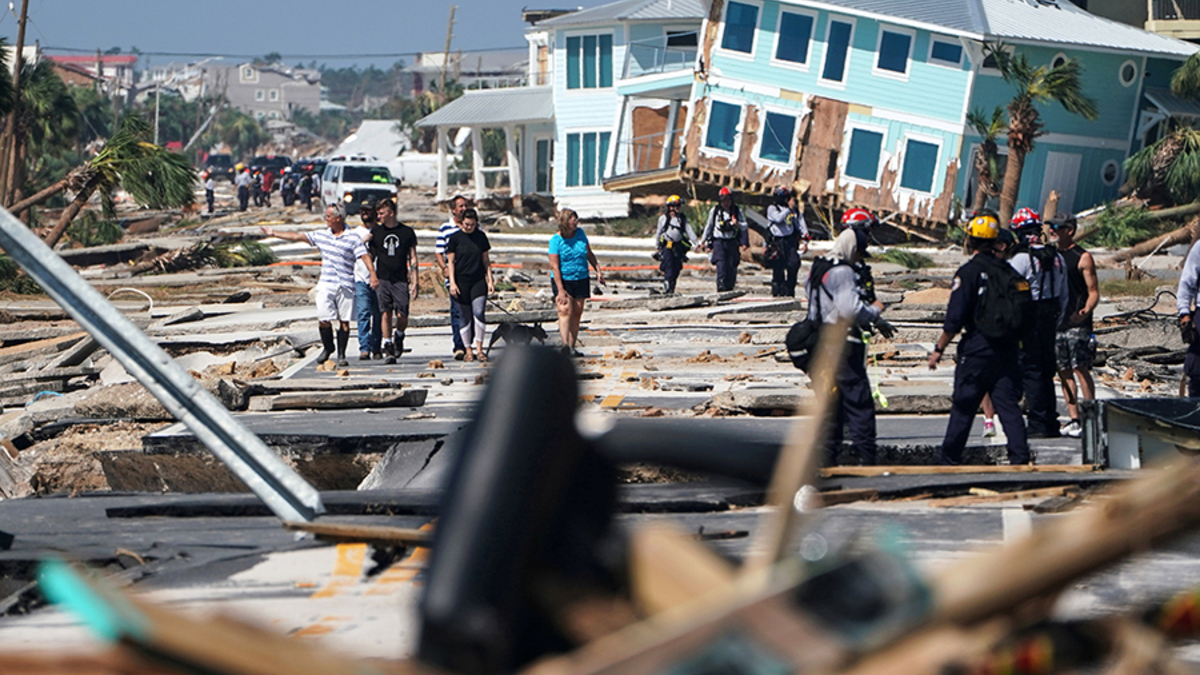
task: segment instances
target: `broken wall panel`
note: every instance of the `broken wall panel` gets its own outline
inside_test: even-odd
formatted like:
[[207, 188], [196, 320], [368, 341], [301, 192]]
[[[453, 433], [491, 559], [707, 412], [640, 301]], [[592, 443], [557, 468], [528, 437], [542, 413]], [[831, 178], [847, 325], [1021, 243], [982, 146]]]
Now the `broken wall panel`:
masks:
[[[628, 161], [628, 173], [635, 173], [656, 170], [661, 167], [663, 150], [667, 139], [666, 133], [670, 110], [669, 106], [654, 107], [648, 106], [636, 106], [631, 109], [631, 126], [632, 130]], [[686, 105], [681, 105], [676, 119], [675, 132], [684, 129], [688, 109]], [[679, 162], [680, 144], [676, 142], [667, 166], [677, 166]]]

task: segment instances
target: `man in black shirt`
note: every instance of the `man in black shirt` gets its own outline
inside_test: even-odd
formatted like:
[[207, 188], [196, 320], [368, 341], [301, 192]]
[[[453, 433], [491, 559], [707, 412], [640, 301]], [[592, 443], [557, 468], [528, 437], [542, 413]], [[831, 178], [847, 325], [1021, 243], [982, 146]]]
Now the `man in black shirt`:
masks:
[[413, 228], [396, 221], [396, 205], [390, 198], [378, 203], [377, 210], [378, 224], [371, 229], [370, 250], [375, 262], [379, 284], [376, 290], [381, 313], [383, 334], [383, 350], [387, 355], [385, 364], [395, 364], [398, 356], [403, 355], [405, 331], [408, 325], [410, 300], [418, 295], [419, 289], [417, 239]]
[[927, 364], [932, 371], [957, 332], [964, 331], [957, 351], [951, 413], [940, 454], [941, 464], [960, 464], [973, 421], [985, 394], [989, 393], [1006, 432], [1009, 461], [1013, 465], [1030, 463], [1030, 457], [1024, 420], [1019, 405], [1022, 390], [1018, 361], [1019, 339], [993, 340], [982, 334], [976, 325], [976, 313], [982, 287], [991, 279], [1000, 279], [1005, 271], [1015, 274], [995, 253], [1000, 230], [997, 218], [989, 213], [976, 215], [968, 225], [967, 248], [976, 252], [955, 274], [942, 333]]
[[1094, 257], [1074, 241], [1077, 225], [1076, 217], [1069, 214], [1058, 214], [1049, 220], [1048, 224], [1056, 236], [1058, 249], [1065, 260], [1067, 270], [1068, 302], [1067, 310], [1058, 330], [1056, 344], [1057, 368], [1071, 420], [1061, 431], [1065, 436], [1080, 437], [1082, 430], [1079, 420], [1078, 399], [1093, 400], [1095, 387], [1091, 369], [1096, 353], [1096, 345], [1093, 326], [1093, 313], [1100, 300]]

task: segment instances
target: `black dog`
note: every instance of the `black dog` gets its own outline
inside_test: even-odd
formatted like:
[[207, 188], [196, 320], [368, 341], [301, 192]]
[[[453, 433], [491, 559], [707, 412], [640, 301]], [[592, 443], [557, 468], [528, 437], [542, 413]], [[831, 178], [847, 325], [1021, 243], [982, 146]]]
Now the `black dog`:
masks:
[[486, 353], [489, 358], [491, 349], [498, 340], [503, 339], [506, 346], [513, 345], [529, 345], [534, 338], [544, 345], [548, 337], [546, 332], [538, 322], [531, 326], [510, 321], [500, 322], [493, 332]]

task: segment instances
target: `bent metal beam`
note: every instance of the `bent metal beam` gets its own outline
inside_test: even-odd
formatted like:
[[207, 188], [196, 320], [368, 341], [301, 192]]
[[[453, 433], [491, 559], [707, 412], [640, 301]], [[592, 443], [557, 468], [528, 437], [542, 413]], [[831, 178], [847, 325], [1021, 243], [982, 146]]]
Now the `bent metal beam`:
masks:
[[256, 436], [244, 427], [207, 391], [165, 352], [144, 334], [51, 249], [8, 211], [0, 208], [0, 246], [70, 315], [107, 350], [174, 416], [183, 423], [255, 494], [283, 521], [309, 521], [325, 511], [319, 493], [288, 466]]

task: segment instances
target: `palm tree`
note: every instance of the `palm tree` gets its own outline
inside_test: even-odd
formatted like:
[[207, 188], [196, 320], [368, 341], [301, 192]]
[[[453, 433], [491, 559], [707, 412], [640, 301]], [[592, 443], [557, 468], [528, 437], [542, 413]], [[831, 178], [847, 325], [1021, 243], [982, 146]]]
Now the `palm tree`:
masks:
[[10, 203], [22, 201], [24, 195], [27, 171], [29, 167], [29, 157], [34, 158], [33, 162], [39, 164], [47, 157], [71, 149], [79, 132], [79, 112], [74, 99], [65, 84], [55, 71], [51, 62], [42, 61], [35, 65], [23, 64], [21, 79], [21, 100], [20, 113], [16, 123], [16, 154], [15, 173], [11, 181], [12, 194], [6, 201]]
[[1200, 199], [1200, 131], [1188, 126], [1182, 126], [1153, 144], [1144, 148], [1130, 157], [1125, 164], [1125, 169], [1138, 197], [1153, 203], [1167, 203], [1186, 204]]
[[999, 194], [999, 187], [995, 181], [999, 173], [997, 137], [1005, 130], [1004, 109], [998, 105], [989, 116], [981, 109], [975, 109], [968, 114], [967, 123], [983, 138], [973, 160], [977, 176], [977, 187], [972, 207], [973, 211], [978, 211], [984, 208], [989, 199]]
[[154, 208], [180, 207], [193, 204], [196, 175], [186, 157], [165, 150], [149, 141], [153, 134], [152, 126], [138, 114], [130, 112], [122, 118], [118, 130], [91, 160], [71, 171], [60, 181], [10, 208], [17, 212], [39, 203], [65, 190], [74, 191], [75, 197], [65, 210], [57, 224], [44, 238], [48, 246], [54, 246], [75, 217], [95, 193], [99, 191], [105, 212], [111, 216], [113, 209], [113, 193], [119, 187], [124, 188], [138, 203]]
[[1056, 67], [1031, 65], [1025, 54], [1010, 54], [1003, 42], [985, 45], [985, 54], [993, 57], [1004, 80], [1016, 89], [1016, 94], [1007, 107], [1009, 117], [1007, 145], [1009, 149], [1003, 186], [1000, 197], [1000, 217], [1002, 223], [1007, 223], [1015, 210], [1025, 158], [1034, 147], [1035, 139], [1044, 133], [1042, 120], [1035, 104], [1056, 102], [1069, 112], [1091, 120], [1098, 118], [1097, 102], [1084, 94], [1080, 78], [1083, 68], [1076, 59], [1067, 59]]

